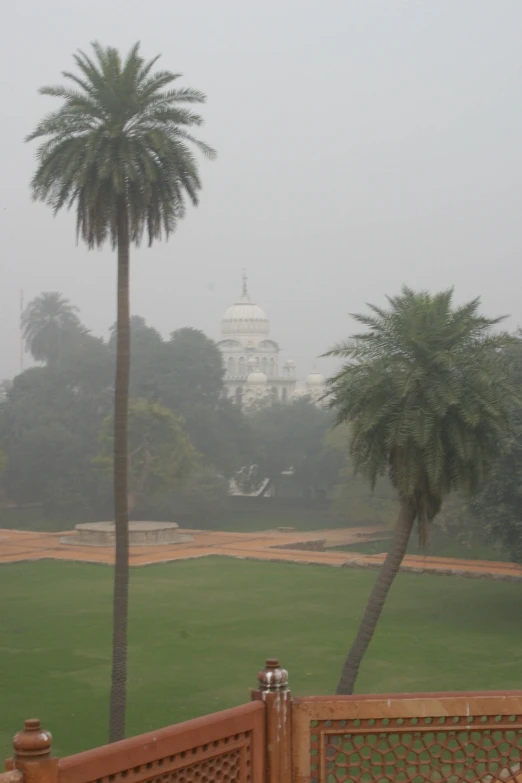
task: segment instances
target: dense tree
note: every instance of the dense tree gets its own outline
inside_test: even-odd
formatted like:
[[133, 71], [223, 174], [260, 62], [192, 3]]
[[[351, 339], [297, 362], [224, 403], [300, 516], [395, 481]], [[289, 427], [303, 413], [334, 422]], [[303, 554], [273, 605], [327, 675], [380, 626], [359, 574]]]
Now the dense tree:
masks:
[[338, 468], [337, 479], [332, 496], [331, 510], [335, 517], [343, 520], [352, 525], [356, 524], [389, 525], [395, 520], [397, 495], [387, 476], [378, 478], [374, 487], [369, 489], [366, 479], [355, 471], [350, 452], [350, 425], [341, 424], [328, 432], [325, 441], [325, 449], [335, 455]]
[[246, 464], [252, 459], [254, 444], [254, 438], [250, 424], [240, 408], [230, 400], [220, 399], [213, 405], [198, 403], [184, 408], [185, 427], [193, 444], [202, 456], [206, 465], [219, 472], [222, 476], [230, 478], [240, 467]]
[[0, 442], [6, 454], [7, 464], [2, 480], [4, 497], [18, 504], [39, 503], [48, 515], [58, 516], [73, 508], [76, 517], [87, 514], [95, 508], [98, 500], [96, 482], [89, 463], [97, 450], [96, 436], [101, 419], [107, 412], [109, 399], [103, 386], [96, 395], [91, 378], [86, 389], [76, 373], [73, 381], [62, 363], [58, 371], [45, 367], [34, 367], [16, 377], [0, 403]]
[[[58, 311], [63, 304], [64, 313], [53, 322], [53, 328], [47, 331], [47, 366], [32, 368], [16, 377], [4, 390], [0, 405], [0, 437], [9, 455], [10, 466], [3, 479], [3, 494], [18, 504], [40, 504], [56, 524], [62, 516], [73, 514], [77, 518], [90, 517], [105, 501], [99, 493], [98, 483], [89, 463], [96, 452], [96, 435], [101, 420], [109, 411], [113, 382], [113, 361], [107, 346], [102, 339], [92, 336], [78, 319], [75, 308], [59, 294], [50, 296], [43, 294], [36, 298], [29, 312], [46, 313], [45, 303], [54, 303], [50, 310]], [[67, 311], [73, 312], [73, 320], [68, 320]], [[64, 331], [64, 336], [55, 338], [60, 329]], [[36, 339], [42, 335], [35, 329]]]
[[[186, 430], [192, 442], [207, 464], [227, 476], [232, 475], [247, 458], [249, 442], [249, 428], [240, 408], [222, 397], [224, 369], [221, 354], [215, 342], [198, 330], [191, 328], [183, 328], [173, 332], [168, 340], [163, 341], [158, 331], [147, 324], [142, 317], [134, 315], [131, 320], [132, 359], [130, 385], [131, 395], [158, 401], [184, 418]], [[114, 337], [110, 337], [110, 345], [114, 346]]]
[[213, 469], [202, 465], [197, 465], [195, 469], [187, 479], [169, 491], [144, 498], [139, 505], [139, 511], [143, 518], [160, 518], [176, 522], [185, 527], [204, 528], [215, 524], [216, 516], [225, 506], [228, 495], [228, 480]]
[[[49, 518], [47, 525], [59, 524], [61, 516], [69, 513], [69, 519], [107, 513], [106, 505], [111, 495], [104, 480], [90, 466], [96, 434], [110, 410], [113, 387], [116, 340], [114, 326], [108, 344], [91, 334], [82, 326], [67, 343], [58, 363], [48, 373], [46, 368], [33, 368], [1, 386], [0, 402], [7, 400], [10, 391], [7, 419], [13, 423], [9, 436], [9, 449], [13, 451], [12, 468], [5, 477], [6, 488], [16, 503], [44, 502]], [[173, 350], [173, 339], [162, 340], [161, 335], [140, 316], [131, 317], [132, 350], [131, 391], [134, 396], [161, 402], [160, 393], [176, 407], [175, 414], [183, 412], [184, 428], [201, 457], [202, 483], [214, 476], [221, 492], [223, 482], [251, 459], [253, 445], [251, 427], [240, 407], [221, 397], [222, 385], [221, 355], [215, 344], [199, 331], [191, 329], [179, 330], [180, 350]], [[32, 475], [36, 465], [34, 454], [25, 454], [24, 448], [30, 448], [32, 438], [24, 431], [24, 440], [17, 443], [16, 436], [20, 423], [32, 426], [49, 420], [67, 428], [73, 434], [79, 450], [84, 452], [86, 460], [68, 462], [68, 466], [81, 465], [81, 495], [68, 472], [59, 496], [52, 465], [46, 465], [38, 477]], [[38, 433], [38, 453], [45, 454], [44, 433], [52, 440], [55, 436], [51, 425]], [[187, 507], [187, 493], [181, 488], [174, 493], [181, 506]], [[147, 508], [154, 509], [155, 500], [146, 498]], [[207, 366], [211, 368], [208, 379], [203, 375]], [[194, 395], [189, 394], [191, 387], [200, 391]], [[195, 477], [190, 483], [194, 487], [198, 481]]]
[[79, 73], [64, 72], [66, 86], [44, 87], [40, 93], [62, 100], [61, 106], [42, 120], [27, 140], [43, 139], [38, 151], [38, 166], [32, 182], [33, 197], [49, 204], [55, 213], [64, 207], [76, 209], [77, 232], [90, 248], [103, 245], [108, 239], [117, 250], [117, 345], [114, 429], [114, 487], [116, 548], [112, 685], [110, 705], [110, 741], [119, 740], [125, 735], [128, 584], [127, 434], [130, 361], [129, 260], [131, 242], [138, 245], [145, 232], [150, 243], [173, 232], [179, 219], [183, 217], [187, 200], [196, 205], [201, 183], [191, 145], [211, 157], [214, 153], [208, 146], [192, 136], [186, 128], [202, 124], [202, 118], [186, 106], [204, 102], [206, 96], [190, 88], [176, 89], [170, 87], [179, 75], [164, 71], [153, 72], [157, 57], [147, 63], [140, 55], [137, 43], [123, 62], [116, 48], [93, 44], [94, 58], [80, 51], [74, 58]]
[[224, 370], [221, 353], [215, 343], [200, 331], [192, 328], [184, 328], [174, 331], [168, 340], [163, 341], [159, 333], [138, 316], [133, 316], [131, 320], [132, 348], [131, 393], [140, 397], [157, 400], [170, 409], [184, 417], [186, 430], [192, 442], [207, 464], [226, 476], [232, 475], [247, 458], [249, 444], [249, 429], [240, 408], [222, 397]]
[[[202, 331], [189, 327], [185, 327], [172, 332], [168, 340], [164, 340], [156, 329], [148, 325], [144, 318], [134, 314], [130, 320], [132, 355], [130, 382], [131, 396], [157, 399], [171, 409], [184, 415], [194, 407], [202, 405], [208, 408], [215, 407], [222, 395], [223, 388], [224, 368], [221, 354], [215, 342], [206, 336]], [[116, 329], [112, 326], [109, 345], [114, 351]]]
[[491, 481], [487, 485], [477, 496], [471, 506], [471, 513], [480, 526], [481, 531], [490, 542], [498, 546], [514, 562], [522, 564], [522, 428], [519, 423], [506, 453], [499, 462]]
[[305, 496], [321, 497], [336, 481], [340, 465], [340, 461], [332, 450], [325, 448], [325, 437], [333, 422], [333, 417], [330, 412], [316, 406], [310, 399], [305, 397], [288, 404], [274, 402], [253, 411], [248, 418], [252, 428], [252, 436], [253, 450], [251, 459], [255, 466], [258, 479], [270, 479], [276, 496], [279, 490], [283, 471], [292, 471], [293, 478]]
[[[130, 322], [131, 358], [130, 381], [130, 396], [144, 398], [159, 399], [158, 391], [160, 379], [166, 371], [165, 364], [166, 351], [164, 342], [159, 332], [147, 324], [145, 319], [138, 315], [131, 315]], [[114, 355], [116, 351], [116, 324], [111, 329], [109, 347]]]
[[85, 332], [74, 336], [70, 341], [56, 370], [60, 380], [65, 386], [73, 391], [78, 398], [85, 401], [85, 405], [108, 406], [111, 401], [114, 385], [114, 361], [110, 351], [103, 339]]
[[10, 453], [8, 478], [11, 498], [31, 503], [38, 502], [44, 507], [51, 507], [56, 510], [65, 502], [73, 500], [75, 495], [80, 495], [79, 488], [83, 459], [79, 459], [82, 443], [77, 434], [55, 419], [34, 424], [31, 428], [23, 429], [17, 439], [15, 447], [10, 449]]
[[186, 327], [173, 331], [165, 347], [165, 373], [161, 381], [160, 395], [163, 403], [174, 410], [186, 415], [187, 411], [196, 405], [211, 407], [217, 405], [223, 390], [224, 367], [221, 353], [215, 342], [210, 339], [202, 332], [192, 328]]
[[[515, 404], [511, 413], [510, 427], [504, 439], [502, 452], [494, 467], [491, 478], [472, 501], [469, 510], [471, 517], [470, 521], [493, 543], [499, 546], [514, 562], [522, 563], [522, 410]], [[509, 347], [508, 354], [512, 362], [514, 377], [522, 392], [522, 343]], [[518, 337], [522, 336], [519, 330]]]
[[3, 499], [3, 494], [2, 475], [6, 467], [7, 463], [7, 457], [5, 453], [1, 447], [0, 450], [0, 506]]
[[338, 422], [351, 422], [350, 449], [354, 465], [374, 485], [379, 476], [387, 473], [398, 494], [400, 509], [390, 548], [371, 595], [355, 640], [344, 665], [337, 693], [352, 694], [361, 661], [373, 635], [388, 592], [401, 564], [413, 527], [417, 523], [421, 544], [426, 541], [430, 526], [440, 509], [443, 500], [454, 488], [474, 492], [488, 477], [508, 426], [511, 405], [519, 404], [509, 363], [502, 349], [513, 341], [507, 334], [492, 334], [492, 328], [503, 319], [487, 319], [478, 313], [479, 301], [474, 300], [461, 307], [453, 307], [451, 290], [434, 295], [415, 292], [405, 287], [400, 295], [389, 299], [389, 310], [371, 306], [371, 314], [353, 316], [369, 330], [335, 347], [329, 355], [347, 360], [340, 372], [329, 383]]
[[22, 315], [22, 329], [27, 349], [36, 360], [54, 365], [60, 360], [74, 338], [85, 331], [77, 315], [78, 309], [58, 292], [44, 292], [29, 303]]
[[[183, 421], [169, 410], [154, 401], [136, 398], [130, 400], [129, 411], [129, 460], [128, 503], [129, 513], [132, 514], [138, 502], [146, 496], [150, 497], [173, 489], [175, 485], [189, 478], [196, 466], [196, 454], [183, 428]], [[103, 470], [112, 476], [114, 445], [114, 429], [113, 416], [109, 415], [103, 422], [100, 434], [100, 453], [94, 462]]]

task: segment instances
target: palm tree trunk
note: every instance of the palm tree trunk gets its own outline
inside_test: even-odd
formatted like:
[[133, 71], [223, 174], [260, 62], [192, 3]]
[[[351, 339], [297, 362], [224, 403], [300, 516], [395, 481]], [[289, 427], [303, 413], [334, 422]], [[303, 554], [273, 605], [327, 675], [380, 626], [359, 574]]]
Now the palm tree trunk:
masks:
[[402, 501], [388, 554], [381, 568], [375, 585], [369, 599], [354, 642], [345, 661], [337, 688], [336, 693], [340, 695], [352, 694], [362, 659], [371, 641], [384, 605], [389, 590], [398, 571], [406, 551], [416, 514], [414, 504], [407, 501]]
[[113, 608], [113, 635], [109, 741], [113, 742], [125, 738], [125, 725], [127, 664], [127, 632], [129, 571], [128, 494], [127, 490], [128, 476], [128, 410], [130, 359], [129, 252], [129, 240], [127, 208], [122, 204], [118, 220], [118, 270], [117, 293], [117, 352], [114, 409], [114, 475], [115, 536], [116, 542]]

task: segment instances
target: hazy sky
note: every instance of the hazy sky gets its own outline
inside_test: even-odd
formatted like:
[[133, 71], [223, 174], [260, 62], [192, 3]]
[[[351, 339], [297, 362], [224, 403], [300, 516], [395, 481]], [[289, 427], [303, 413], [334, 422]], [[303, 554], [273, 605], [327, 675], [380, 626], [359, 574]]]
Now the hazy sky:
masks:
[[217, 162], [201, 162], [204, 185], [200, 207], [191, 211], [170, 241], [132, 252], [132, 309], [165, 334], [187, 324], [218, 338], [222, 312], [240, 293], [242, 266], [248, 269], [251, 295], [269, 313], [273, 336], [305, 376], [315, 357], [352, 330], [349, 314], [398, 291], [402, 283], [434, 290], [454, 284], [459, 300], [481, 295], [487, 314], [511, 313], [510, 326], [521, 324], [522, 242], [522, 0], [153, 0], [25, 0], [3, 8], [0, 212], [1, 255], [0, 276], [0, 380], [19, 371], [19, 289], [29, 301], [43, 290], [59, 290], [80, 307], [83, 320], [94, 333], [106, 334], [115, 316], [115, 258], [109, 247], [98, 253], [75, 245], [74, 218], [68, 213], [54, 219], [48, 207], [31, 203], [28, 185], [34, 164], [34, 145], [23, 145], [23, 139], [54, 101], [37, 95], [38, 86], [60, 82], [60, 71], [72, 67], [71, 53], [95, 40], [126, 49], [138, 39], [147, 58], [162, 52], [161, 66], [185, 74], [181, 83], [201, 89], [209, 96], [201, 136], [219, 150]]

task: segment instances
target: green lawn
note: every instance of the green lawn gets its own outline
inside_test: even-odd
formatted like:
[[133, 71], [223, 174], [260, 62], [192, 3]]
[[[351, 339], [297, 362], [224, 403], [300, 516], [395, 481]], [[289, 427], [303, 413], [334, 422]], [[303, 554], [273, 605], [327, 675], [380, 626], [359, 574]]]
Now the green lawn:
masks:
[[[310, 566], [230, 560], [216, 557], [132, 570], [128, 732], [136, 733], [245, 702], [265, 657], [278, 655], [289, 670], [294, 694], [331, 693], [375, 575], [371, 572]], [[11, 736], [27, 717], [38, 716], [53, 733], [57, 754], [73, 752], [105, 742], [109, 683], [112, 570], [102, 566], [45, 562], [0, 566], [0, 748], [5, 757], [9, 752]], [[359, 691], [389, 691], [461, 689], [497, 689], [522, 687], [522, 586], [518, 584], [405, 574], [399, 577], [360, 675]]]

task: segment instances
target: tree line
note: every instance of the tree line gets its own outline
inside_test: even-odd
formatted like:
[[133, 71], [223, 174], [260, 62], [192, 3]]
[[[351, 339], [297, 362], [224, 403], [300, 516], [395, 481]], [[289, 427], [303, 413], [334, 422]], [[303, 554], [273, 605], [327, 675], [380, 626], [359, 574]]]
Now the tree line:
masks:
[[[334, 416], [303, 398], [290, 405], [276, 404], [247, 413], [223, 395], [224, 366], [217, 344], [200, 331], [187, 327], [174, 331], [165, 339], [139, 315], [130, 317], [131, 355], [129, 422], [129, 512], [136, 518], [169, 517], [175, 521], [179, 511], [193, 513], [195, 526], [204, 522], [226, 499], [230, 481], [234, 476], [246, 491], [256, 491], [266, 478], [277, 496], [282, 472], [291, 470], [295, 490], [304, 496], [326, 497], [338, 480], [342, 456], [324, 440]], [[82, 519], [110, 518], [113, 493], [110, 477], [113, 467], [113, 400], [116, 357], [115, 328], [107, 341], [91, 334], [80, 319], [78, 309], [58, 292], [44, 292], [27, 306], [22, 320], [27, 350], [41, 364], [27, 370], [4, 385], [0, 409], [0, 448], [4, 457], [0, 482], [3, 504], [38, 505], [50, 524], [70, 525]]]

